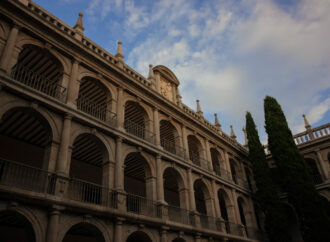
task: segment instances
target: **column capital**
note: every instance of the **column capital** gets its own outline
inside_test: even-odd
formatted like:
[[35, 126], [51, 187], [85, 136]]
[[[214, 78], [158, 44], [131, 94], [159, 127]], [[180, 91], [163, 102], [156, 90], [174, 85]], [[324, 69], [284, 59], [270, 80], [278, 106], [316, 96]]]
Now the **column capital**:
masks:
[[118, 143], [122, 143], [123, 141], [123, 137], [119, 136], [116, 137], [116, 142]]
[[15, 28], [19, 30], [22, 28], [22, 24], [16, 21], [13, 21], [13, 23], [11, 25], [12, 28]]
[[156, 155], [156, 159], [161, 159], [162, 157], [162, 155], [158, 153]]
[[116, 217], [116, 225], [122, 225], [123, 223], [126, 219], [123, 217]]
[[79, 58], [74, 56], [72, 59], [72, 64], [74, 64], [78, 65], [83, 61]]
[[65, 113], [64, 119], [71, 120], [72, 120], [72, 116], [73, 118], [72, 114], [68, 113]]

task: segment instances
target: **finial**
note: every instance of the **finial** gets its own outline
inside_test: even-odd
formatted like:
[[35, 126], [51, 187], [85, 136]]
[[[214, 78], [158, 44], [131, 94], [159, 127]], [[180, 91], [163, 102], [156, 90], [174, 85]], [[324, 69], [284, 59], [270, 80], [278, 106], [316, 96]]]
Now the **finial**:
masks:
[[308, 121], [305, 114], [302, 115], [302, 116], [304, 119], [305, 126], [306, 130], [312, 129], [311, 128], [311, 126]]
[[215, 126], [220, 129], [221, 127], [221, 125], [218, 118], [217, 113], [214, 113], [215, 119]]
[[244, 146], [247, 146], [248, 144], [248, 142], [246, 130], [245, 126], [243, 126], [242, 130], [244, 134], [244, 138], [245, 142]]
[[78, 33], [83, 35], [83, 33], [84, 29], [82, 19], [83, 15], [84, 14], [80, 12], [79, 15], [79, 16], [75, 25], [73, 28], [77, 31], [75, 32], [79, 32]]
[[116, 57], [118, 61], [117, 64], [120, 68], [123, 68], [124, 64], [124, 57], [122, 47], [122, 43], [123, 42], [119, 41], [116, 43], [118, 44], [116, 53], [115, 57]]
[[203, 116], [203, 113], [201, 109], [200, 102], [197, 98], [196, 102], [197, 104], [197, 114], [201, 116]]
[[155, 80], [153, 69], [152, 66], [153, 68], [152, 64], [149, 64], [149, 69], [148, 80]]
[[233, 127], [234, 126], [230, 125], [231, 132], [230, 133], [230, 137], [234, 139], [236, 139], [236, 136], [234, 132]]

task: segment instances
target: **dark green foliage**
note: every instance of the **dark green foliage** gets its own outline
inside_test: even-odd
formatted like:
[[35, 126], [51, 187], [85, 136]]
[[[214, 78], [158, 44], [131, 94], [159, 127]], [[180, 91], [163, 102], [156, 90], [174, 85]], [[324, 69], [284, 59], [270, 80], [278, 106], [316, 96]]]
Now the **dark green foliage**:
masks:
[[249, 153], [248, 158], [252, 164], [254, 176], [257, 188], [256, 196], [257, 200], [265, 214], [265, 228], [269, 238], [270, 242], [280, 242], [292, 241], [288, 232], [288, 224], [285, 212], [280, 202], [277, 189], [272, 180], [270, 174], [270, 170], [267, 163], [263, 147], [260, 142], [258, 133], [253, 119], [250, 113], [247, 111], [246, 118], [246, 129], [248, 141]]
[[324, 203], [316, 190], [312, 179], [311, 172], [303, 157], [300, 153], [294, 142], [291, 132], [289, 128], [284, 114], [280, 106], [274, 98], [267, 96], [264, 103], [265, 115], [265, 126], [268, 137], [268, 142], [270, 151], [277, 166], [281, 177], [281, 188], [288, 193], [288, 200], [294, 207], [298, 217], [302, 234], [305, 242], [324, 241], [330, 241], [330, 220], [327, 214], [327, 204]]

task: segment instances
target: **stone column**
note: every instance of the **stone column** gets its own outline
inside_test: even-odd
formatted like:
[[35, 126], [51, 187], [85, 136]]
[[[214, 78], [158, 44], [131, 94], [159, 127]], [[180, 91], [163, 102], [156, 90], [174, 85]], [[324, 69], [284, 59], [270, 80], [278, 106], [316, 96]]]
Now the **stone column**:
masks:
[[116, 141], [116, 145], [115, 162], [116, 163], [115, 168], [115, 189], [120, 191], [124, 191], [123, 176], [124, 172], [123, 170], [123, 166], [122, 147], [122, 137], [117, 137]]
[[162, 162], [161, 155], [159, 154], [157, 154], [156, 159], [156, 181], [157, 197], [157, 201], [160, 203], [164, 203], [164, 191], [163, 182], [162, 167]]
[[186, 127], [183, 124], [182, 126], [182, 139], [183, 147], [185, 151], [185, 158], [189, 160], [189, 151], [187, 139]]
[[71, 72], [71, 74], [68, 86], [67, 99], [67, 105], [72, 106], [70, 107], [76, 108], [76, 101], [78, 98], [79, 88], [78, 75], [79, 63], [77, 60], [73, 60]]
[[158, 146], [160, 146], [160, 137], [159, 120], [159, 115], [158, 110], [157, 108], [153, 108], [153, 124], [154, 128], [153, 126], [155, 137], [155, 144]]
[[329, 173], [328, 173], [326, 168], [325, 165], [323, 158], [321, 154], [320, 149], [317, 149], [316, 152], [318, 160], [317, 158], [317, 160], [320, 165], [321, 174], [324, 180], [324, 181], [329, 179]]
[[0, 60], [0, 70], [10, 75], [9, 63], [11, 62], [11, 58], [15, 47], [16, 41], [19, 31], [19, 26], [15, 24], [14, 24], [10, 31], [9, 36], [6, 42], [5, 46], [3, 50], [3, 53]]
[[117, 125], [118, 129], [122, 130], [123, 132], [124, 128], [124, 122], [125, 110], [123, 100], [123, 89], [122, 87], [118, 87], [117, 105], [116, 109], [117, 113]]
[[224, 151], [224, 155], [225, 167], [226, 170], [231, 173], [231, 170], [230, 165], [228, 152]]
[[216, 217], [219, 218], [221, 217], [220, 207], [219, 202], [218, 193], [217, 191], [216, 184], [215, 180], [212, 180], [212, 186], [214, 197], [214, 209]]
[[58, 232], [59, 219], [60, 213], [58, 209], [54, 209], [54, 210], [50, 212], [50, 214], [47, 227], [46, 241], [49, 242], [57, 242], [57, 235], [59, 231]]
[[119, 217], [116, 218], [115, 231], [114, 242], [120, 242], [124, 241], [122, 239], [122, 231], [123, 221], [126, 219]]
[[194, 187], [192, 177], [192, 172], [190, 168], [188, 168], [187, 173], [188, 177], [189, 191], [190, 206], [190, 210], [192, 211], [196, 211], [195, 197], [194, 194]]
[[232, 190], [233, 203], [235, 215], [236, 218], [235, 219], [236, 221], [235, 222], [239, 224], [243, 224], [241, 222], [239, 210], [238, 205], [236, 191]]
[[61, 140], [58, 157], [57, 162], [56, 172], [61, 175], [66, 176], [68, 175], [69, 171], [67, 168], [68, 155], [68, 151], [71, 133], [71, 127], [72, 115], [70, 114], [66, 114], [63, 121]]
[[160, 238], [161, 236], [160, 241], [163, 242], [168, 242], [167, 237], [167, 232], [169, 229], [169, 227], [163, 226], [161, 227]]
[[199, 233], [197, 233], [194, 238], [195, 240], [193, 241], [197, 242], [201, 242], [201, 234]]
[[210, 171], [213, 171], [213, 167], [211, 154], [209, 144], [209, 140], [207, 139], [205, 139], [205, 149], [206, 149], [205, 151], [206, 155], [205, 159], [206, 159], [209, 165]]

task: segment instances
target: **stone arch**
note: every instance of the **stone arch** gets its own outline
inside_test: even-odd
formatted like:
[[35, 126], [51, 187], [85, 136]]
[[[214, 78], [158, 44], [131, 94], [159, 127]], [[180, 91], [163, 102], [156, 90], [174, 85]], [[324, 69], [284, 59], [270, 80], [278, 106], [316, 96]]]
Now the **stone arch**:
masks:
[[16, 43], [16, 48], [18, 48], [21, 52], [25, 45], [31, 45], [36, 46], [42, 49], [46, 49], [55, 57], [60, 61], [63, 67], [63, 73], [68, 74], [70, 73], [70, 70], [71, 68], [69, 64], [60, 53], [53, 48], [52, 47], [46, 48], [47, 44], [43, 43], [40, 41], [29, 36], [24, 34], [25, 35], [19, 35], [19, 38]]
[[203, 148], [202, 144], [198, 138], [194, 135], [188, 135], [187, 138], [188, 143], [189, 157], [191, 161], [195, 164], [199, 166], [201, 166], [201, 161], [203, 153]]
[[104, 175], [103, 172], [103, 165], [109, 161], [109, 156], [108, 147], [106, 146], [104, 141], [100, 139], [97, 135], [89, 133], [82, 133], [75, 137], [73, 142], [72, 149], [70, 168], [70, 177], [76, 178], [96, 184], [101, 185], [103, 184]]
[[64, 65], [58, 57], [54, 55], [54, 51], [48, 49], [42, 48], [36, 45], [28, 44], [24, 45], [19, 53], [16, 64], [12, 67], [11, 72], [11, 77], [17, 81], [47, 95], [63, 101], [66, 94], [66, 89], [62, 84], [64, 76]]
[[182, 136], [182, 132], [181, 127], [177, 122], [170, 117], [168, 117], [160, 113], [159, 116], [159, 122], [163, 120], [166, 121], [167, 121], [175, 128], [177, 132], [180, 137]]
[[125, 166], [124, 173], [124, 183], [125, 191], [128, 193], [136, 196], [145, 197], [152, 199], [153, 195], [153, 181], [152, 170], [145, 156], [144, 156], [139, 152], [132, 152], [127, 154], [124, 162]]
[[234, 207], [229, 195], [228, 194], [224, 189], [219, 189], [218, 192], [218, 197], [220, 209], [221, 217], [226, 221], [230, 222], [234, 222], [235, 220], [235, 214]]
[[185, 197], [186, 196], [185, 191], [185, 184], [183, 179], [181, 175], [178, 171], [178, 170], [172, 167], [168, 167], [164, 170], [163, 174], [164, 198], [167, 203], [172, 206], [178, 207], [185, 208], [186, 204]]
[[201, 213], [199, 214], [209, 215], [213, 215], [212, 207], [212, 203], [210, 191], [205, 183], [202, 179], [196, 179], [194, 183], [194, 191], [196, 208], [197, 212]]
[[307, 164], [310, 169], [311, 174], [314, 182], [316, 184], [321, 184], [323, 181], [321, 174], [319, 170], [319, 168], [317, 164], [316, 160], [315, 160], [311, 158], [305, 158], [305, 160]]
[[224, 173], [225, 169], [224, 168], [223, 159], [221, 153], [215, 148], [210, 148], [211, 158], [212, 162], [213, 170], [216, 174], [220, 176]]
[[82, 80], [84, 78], [91, 78], [99, 80], [108, 90], [110, 92], [112, 99], [117, 99], [117, 92], [113, 86], [107, 81], [105, 81], [105, 78], [98, 75], [92, 72], [88, 71], [81, 71], [78, 76], [78, 80]]
[[239, 212], [241, 224], [245, 226], [246, 227], [254, 227], [253, 225], [253, 221], [251, 211], [249, 208], [248, 203], [242, 196], [239, 196], [237, 199], [237, 201]]
[[86, 240], [96, 242], [106, 242], [102, 233], [97, 227], [93, 225], [88, 223], [83, 222], [74, 225], [68, 230], [64, 238], [63, 237], [63, 242], [74, 242], [78, 240]]
[[110, 235], [111, 231], [110, 231], [108, 226], [102, 221], [96, 218], [91, 218], [85, 219], [81, 217], [76, 217], [72, 219], [71, 219], [60, 228], [59, 231], [57, 238], [57, 242], [65, 242], [64, 240], [66, 235], [70, 230], [70, 229], [76, 225], [81, 224], [89, 225], [90, 226], [97, 229], [102, 235], [104, 239], [104, 242], [110, 242], [111, 240], [110, 241], [111, 236]]
[[[40, 221], [35, 217], [33, 213], [26, 209], [18, 207], [0, 211], [0, 227], [6, 226], [2, 230], [1, 228], [2, 233], [1, 234], [2, 238], [5, 241], [11, 241], [16, 240], [14, 241], [31, 242], [42, 242], [44, 235], [43, 230], [40, 224]], [[8, 238], [10, 240], [6, 240], [6, 234], [6, 233], [10, 233]], [[17, 238], [13, 238], [14, 235]]]
[[3, 115], [10, 110], [16, 108], [29, 108], [34, 109], [34, 110], [42, 115], [44, 119], [46, 119], [48, 123], [50, 126], [53, 137], [53, 139], [56, 143], [60, 141], [60, 133], [58, 125], [56, 123], [54, 118], [52, 114], [46, 110], [40, 107], [31, 105], [31, 104], [21, 100], [13, 100], [8, 102], [4, 103], [0, 106], [0, 119], [2, 119]]
[[172, 240], [172, 242], [187, 242], [182, 238], [174, 238], [176, 239]]
[[79, 91], [78, 95], [77, 104], [77, 108], [82, 111], [99, 119], [103, 121], [110, 121], [113, 117], [111, 116], [112, 104], [113, 101], [111, 93], [109, 89], [100, 78], [96, 78], [89, 76], [84, 76], [80, 81]]
[[152, 242], [152, 241], [151, 237], [145, 232], [140, 230], [139, 231], [131, 232], [133, 233], [129, 234], [126, 240], [126, 242]]
[[133, 102], [138, 104], [143, 110], [146, 114], [146, 119], [150, 121], [150, 123], [153, 119], [153, 113], [151, 107], [149, 106], [145, 103], [138, 97], [136, 97], [132, 96], [125, 92], [124, 93], [124, 97], [123, 99], [124, 107], [126, 106], [127, 102]]
[[237, 185], [238, 183], [239, 176], [240, 170], [240, 169], [237, 163], [234, 159], [230, 158], [229, 161], [230, 168], [232, 179]]
[[49, 148], [53, 141], [53, 133], [48, 121], [40, 112], [30, 107], [15, 107], [6, 111], [1, 118], [2, 120], [0, 128], [0, 140], [1, 146], [0, 157], [4, 159], [14, 161], [42, 169], [48, 169], [49, 161]]
[[147, 112], [145, 108], [140, 103], [133, 101], [129, 100], [125, 102], [124, 121], [124, 127], [126, 130], [126, 132], [130, 133], [138, 137], [146, 140], [153, 141], [154, 138], [151, 133], [150, 130], [152, 130], [152, 123], [150, 117]]
[[160, 135], [160, 139], [161, 145], [165, 150], [175, 154], [183, 155], [183, 149], [180, 149], [180, 145], [181, 145], [179, 133], [175, 126], [169, 121], [164, 119], [159, 122]]

